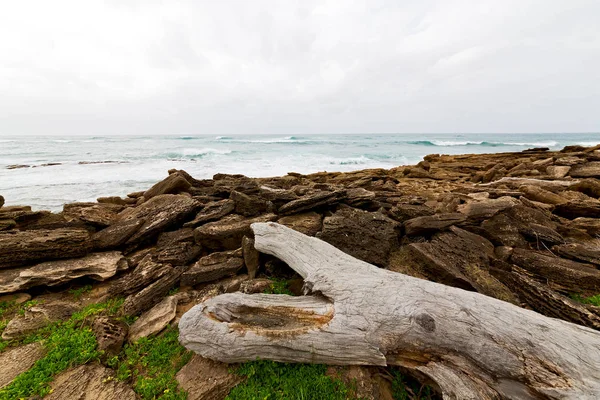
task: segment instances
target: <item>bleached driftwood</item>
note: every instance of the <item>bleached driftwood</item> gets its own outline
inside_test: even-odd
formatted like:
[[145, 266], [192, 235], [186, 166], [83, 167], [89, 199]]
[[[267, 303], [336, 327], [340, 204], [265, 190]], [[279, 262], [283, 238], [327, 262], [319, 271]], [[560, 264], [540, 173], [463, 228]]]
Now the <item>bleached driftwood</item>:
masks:
[[500, 185], [506, 185], [514, 187], [517, 187], [525, 185], [536, 186], [550, 188], [565, 188], [580, 182], [579, 180], [545, 180], [532, 178], [510, 177], [503, 177], [501, 179], [487, 183], [476, 185], [482, 187], [492, 187]]
[[384, 270], [353, 258], [321, 240], [307, 236], [275, 223], [252, 224], [256, 239], [255, 246], [261, 252], [273, 255], [284, 261], [304, 278], [306, 291], [313, 295], [299, 297], [260, 294], [248, 295], [237, 293], [220, 295], [194, 307], [183, 316], [179, 324], [181, 344], [203, 356], [230, 363], [262, 358], [285, 362], [303, 362], [332, 364], [399, 365], [430, 377], [439, 387], [446, 399], [525, 399], [600, 399], [600, 332], [539, 314], [490, 297]]

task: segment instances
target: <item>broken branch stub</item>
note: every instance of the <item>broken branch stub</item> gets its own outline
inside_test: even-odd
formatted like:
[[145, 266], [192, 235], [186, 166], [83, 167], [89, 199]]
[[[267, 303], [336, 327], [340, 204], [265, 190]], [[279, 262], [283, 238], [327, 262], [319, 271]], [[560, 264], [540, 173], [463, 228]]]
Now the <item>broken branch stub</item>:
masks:
[[346, 365], [398, 365], [428, 376], [434, 381], [447, 399], [545, 398], [566, 398], [591, 399], [600, 398], [600, 332], [539, 314], [490, 297], [384, 270], [353, 258], [321, 240], [307, 236], [275, 223], [254, 223], [256, 250], [279, 257], [304, 278], [306, 289], [314, 295], [298, 297], [260, 294], [250, 295], [238, 293], [220, 295], [194, 307], [183, 316], [179, 325], [181, 343], [202, 356], [224, 362], [242, 362], [259, 358], [285, 362], [304, 362]]

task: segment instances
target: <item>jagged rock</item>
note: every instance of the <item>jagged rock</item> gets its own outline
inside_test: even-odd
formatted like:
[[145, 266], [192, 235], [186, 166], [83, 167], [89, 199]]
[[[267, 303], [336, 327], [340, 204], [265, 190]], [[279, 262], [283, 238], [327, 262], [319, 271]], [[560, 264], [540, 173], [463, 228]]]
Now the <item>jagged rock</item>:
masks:
[[600, 265], [600, 246], [589, 243], [584, 244], [576, 243], [569, 243], [567, 244], [563, 244], [552, 247], [552, 251], [562, 257], [581, 262]]
[[403, 222], [414, 218], [434, 215], [435, 211], [429, 207], [423, 205], [401, 204], [397, 204], [388, 211], [389, 216], [395, 220], [399, 222]]
[[404, 170], [404, 173], [407, 178], [422, 179], [431, 179], [432, 175], [426, 170], [422, 168], [418, 167], [411, 167]]
[[555, 289], [564, 293], [583, 293], [592, 295], [600, 292], [600, 270], [596, 269], [593, 265], [581, 263], [560, 258], [550, 253], [515, 248], [511, 256], [510, 261], [547, 283], [550, 287]]
[[174, 231], [164, 232], [159, 235], [157, 242], [157, 246], [159, 249], [162, 248], [167, 247], [173, 244], [183, 242], [194, 242], [194, 229], [187, 227]]
[[511, 208], [521, 203], [512, 197], [505, 196], [495, 199], [491, 199], [478, 202], [472, 202], [464, 204], [458, 206], [457, 211], [466, 215], [471, 220], [480, 221], [491, 218], [498, 213]]
[[339, 191], [321, 191], [314, 194], [304, 196], [300, 199], [294, 200], [281, 206], [278, 211], [280, 215], [289, 215], [309, 211], [326, 206], [330, 206], [339, 202], [346, 198], [346, 191], [341, 190]]
[[553, 178], [558, 179], [564, 178], [569, 172], [571, 168], [570, 166], [563, 166], [554, 165], [546, 167], [546, 171], [547, 175]]
[[377, 208], [376, 193], [370, 191], [363, 188], [351, 188], [346, 190], [346, 198], [344, 202], [352, 207], [370, 210], [370, 209]]
[[247, 217], [251, 217], [259, 215], [264, 213], [268, 211], [272, 206], [266, 201], [256, 196], [250, 196], [240, 192], [233, 190], [230, 195], [230, 199], [235, 202], [235, 213]]
[[82, 258], [67, 260], [49, 261], [26, 268], [0, 270], [0, 293], [10, 293], [36, 286], [56, 286], [84, 276], [100, 281], [107, 279], [115, 275], [119, 271], [129, 268], [127, 262], [120, 252], [106, 252], [104, 253], [93, 253]]
[[582, 164], [578, 164], [571, 167], [569, 174], [571, 177], [580, 178], [600, 178], [600, 162], [594, 161], [595, 162], [590, 162]]
[[201, 283], [214, 281], [229, 276], [233, 276], [243, 267], [244, 263], [240, 248], [239, 250], [213, 253], [207, 256], [203, 257], [181, 276], [181, 284], [185, 286], [193, 286]]
[[43, 327], [53, 322], [67, 319], [78, 309], [74, 304], [58, 301], [48, 303], [34, 306], [25, 311], [23, 315], [18, 315], [11, 320], [7, 325], [2, 334], [2, 339], [7, 340], [18, 339]]
[[591, 197], [596, 198], [600, 198], [600, 181], [596, 179], [584, 179], [568, 187], [568, 190], [581, 192]]
[[111, 369], [106, 368], [99, 364], [93, 363], [80, 366], [62, 373], [55, 378], [51, 385], [51, 393], [44, 398], [50, 400], [136, 400], [137, 397], [133, 389], [123, 382], [118, 381], [114, 379], [114, 373]]
[[243, 293], [252, 294], [259, 293], [263, 293], [271, 288], [273, 281], [269, 279], [265, 278], [258, 278], [254, 279], [248, 280], [242, 283], [239, 290]]
[[494, 244], [511, 247], [523, 247], [527, 246], [527, 242], [520, 232], [518, 225], [511, 218], [504, 214], [498, 214], [482, 223], [480, 227], [484, 230], [481, 233]]
[[340, 209], [330, 216], [325, 218], [323, 222], [323, 228], [318, 237], [345, 252], [361, 260], [380, 266], [387, 265], [388, 257], [391, 250], [398, 245], [398, 237], [399, 223], [378, 212], [368, 212], [361, 210], [347, 207]]
[[287, 189], [274, 188], [264, 185], [260, 187], [260, 196], [264, 199], [272, 202], [274, 206], [278, 208], [287, 203], [294, 200], [298, 199], [298, 195], [294, 191]]
[[157, 261], [162, 263], [175, 265], [185, 265], [197, 259], [200, 255], [202, 251], [202, 247], [194, 243], [186, 242], [178, 242], [161, 249], [158, 249], [156, 257]]
[[87, 231], [82, 229], [57, 229], [53, 230], [17, 231], [4, 232], [0, 233], [0, 268], [14, 267], [42, 260], [60, 259], [78, 257], [85, 255], [89, 249], [89, 235]]
[[96, 318], [92, 324], [92, 329], [98, 343], [97, 348], [99, 351], [103, 351], [103, 358], [107, 359], [116, 355], [119, 353], [127, 336], [128, 329], [127, 324], [112, 317], [101, 316]]
[[91, 239], [92, 247], [97, 250], [112, 249], [120, 246], [127, 242], [128, 239], [136, 233], [145, 222], [145, 219], [135, 219], [131, 220], [127, 220], [118, 222], [92, 235]]
[[568, 200], [561, 196], [536, 186], [524, 186], [519, 189], [524, 195], [528, 199], [539, 202], [553, 205], [566, 203]]
[[503, 300], [516, 303], [514, 296], [505, 286], [490, 274], [490, 259], [494, 257], [494, 245], [483, 237], [453, 226], [446, 232], [436, 234], [430, 242], [418, 243], [412, 243], [406, 246], [410, 256], [409, 263], [416, 263], [424, 274], [434, 281], [469, 290], [476, 290], [481, 293]]
[[251, 236], [250, 224], [257, 222], [265, 222], [274, 221], [277, 217], [273, 214], [268, 214], [258, 217], [247, 219], [238, 215], [231, 215], [226, 217], [219, 221], [215, 222], [207, 223], [195, 229], [195, 238], [196, 242], [206, 248], [214, 250], [218, 250], [222, 249], [229, 250], [238, 249], [241, 245], [241, 241], [244, 236]]
[[125, 210], [121, 215], [122, 220], [144, 219], [146, 221], [133, 236], [128, 239], [127, 244], [136, 244], [152, 238], [156, 236], [161, 232], [165, 231], [183, 222], [196, 212], [201, 205], [200, 203], [184, 195], [163, 194], [154, 197], [135, 208]]
[[153, 307], [144, 313], [131, 325], [128, 338], [129, 342], [135, 342], [141, 338], [156, 334], [163, 330], [176, 316], [177, 300], [176, 296], [169, 296]]
[[142, 259], [132, 272], [129, 273], [112, 282], [108, 293], [112, 296], [127, 296], [136, 292], [140, 289], [150, 284], [163, 276], [171, 270], [172, 266], [159, 263], [153, 261], [152, 253], [149, 253]]
[[497, 180], [505, 175], [506, 171], [502, 164], [497, 164], [491, 168], [483, 174], [482, 181], [484, 183], [488, 183]]
[[190, 362], [186, 365], [177, 373], [176, 378], [180, 387], [188, 393], [188, 400], [222, 400], [229, 394], [230, 390], [244, 380], [241, 376], [229, 372], [230, 368], [228, 364], [218, 362], [207, 359], [197, 355], [194, 355]]
[[250, 279], [255, 279], [259, 266], [259, 253], [254, 247], [254, 239], [244, 236], [242, 240], [242, 250], [244, 262], [246, 266]]
[[67, 218], [80, 220], [90, 224], [95, 227], [102, 228], [109, 226], [118, 220], [118, 213], [123, 210], [123, 206], [105, 203], [104, 204], [92, 203], [73, 203], [64, 205], [64, 209], [63, 213]]
[[568, 222], [568, 225], [576, 229], [580, 229], [585, 231], [591, 236], [595, 236], [600, 237], [600, 219], [594, 218], [588, 218], [580, 217]]
[[184, 225], [184, 227], [195, 227], [205, 223], [212, 222], [220, 219], [224, 217], [234, 211], [235, 207], [235, 202], [230, 199], [220, 200], [222, 201], [211, 202], [207, 203], [202, 210], [198, 213], [193, 221], [187, 222]]
[[186, 267], [169, 267], [163, 276], [137, 293], [131, 295], [126, 298], [121, 308], [122, 314], [131, 316], [139, 314], [151, 308], [155, 305], [160, 302], [162, 298], [168, 294], [168, 293], [179, 281], [183, 272], [188, 268]]
[[556, 205], [554, 212], [555, 214], [566, 218], [572, 219], [580, 217], [591, 218], [600, 218], [600, 201], [591, 200], [589, 201], [573, 201]]
[[309, 236], [315, 236], [322, 228], [322, 221], [323, 217], [315, 212], [309, 212], [305, 213], [297, 214], [280, 218], [277, 222], [290, 228], [300, 232]]
[[10, 219], [0, 219], [0, 231], [7, 230], [9, 230], [15, 227], [16, 226], [16, 222], [14, 220]]
[[429, 216], [424, 216], [415, 218], [405, 221], [404, 226], [406, 236], [419, 236], [429, 234], [446, 229], [454, 225], [458, 225], [466, 221], [467, 217], [463, 214], [459, 213], [446, 213], [442, 214], [437, 214]]
[[182, 174], [176, 172], [169, 175], [168, 177], [152, 186], [151, 188], [144, 192], [143, 197], [147, 200], [159, 195], [170, 194], [175, 194], [186, 191], [190, 189], [191, 185]]
[[40, 359], [47, 353], [41, 343], [36, 342], [7, 350], [0, 354], [0, 368], [2, 372], [0, 375], [0, 389], [1, 389], [8, 385], [15, 378], [22, 373], [28, 370]]

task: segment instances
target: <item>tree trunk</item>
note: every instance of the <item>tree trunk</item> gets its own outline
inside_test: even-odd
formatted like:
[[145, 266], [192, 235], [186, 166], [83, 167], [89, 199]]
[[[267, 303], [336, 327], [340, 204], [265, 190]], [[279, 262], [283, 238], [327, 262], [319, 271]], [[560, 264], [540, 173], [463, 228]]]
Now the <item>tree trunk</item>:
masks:
[[303, 362], [345, 365], [398, 365], [428, 376], [437, 384], [445, 399], [566, 399], [600, 399], [600, 333], [591, 329], [548, 317], [490, 297], [384, 270], [353, 258], [321, 240], [307, 236], [275, 223], [257, 223], [252, 225], [257, 250], [278, 257], [299, 273], [305, 280], [305, 289], [311, 296], [223, 294], [196, 306], [183, 316], [179, 324], [181, 344], [205, 357], [231, 363], [261, 358], [284, 362]]

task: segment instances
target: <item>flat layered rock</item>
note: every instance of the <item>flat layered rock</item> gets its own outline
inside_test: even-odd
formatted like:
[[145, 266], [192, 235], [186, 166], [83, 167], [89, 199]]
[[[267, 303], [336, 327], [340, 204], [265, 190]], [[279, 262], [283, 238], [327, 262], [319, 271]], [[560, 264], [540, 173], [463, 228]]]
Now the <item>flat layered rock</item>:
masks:
[[16, 221], [11, 219], [0, 219], [0, 231], [7, 230], [9, 230], [15, 227], [16, 225]]
[[186, 191], [191, 188], [192, 185], [190, 183], [181, 173], [176, 172], [169, 175], [168, 177], [152, 186], [151, 188], [144, 192], [143, 197], [147, 200], [159, 195], [168, 194], [175, 194]]
[[243, 236], [251, 236], [251, 231], [250, 227], [251, 223], [275, 221], [277, 217], [274, 213], [261, 216], [248, 219], [238, 215], [231, 215], [226, 217], [219, 221], [204, 224], [195, 230], [195, 238], [196, 242], [206, 248], [214, 250], [221, 250], [219, 249], [231, 250], [240, 248]]
[[347, 207], [340, 209], [330, 216], [326, 217], [323, 222], [323, 228], [318, 237], [354, 257], [379, 266], [387, 266], [390, 251], [398, 245], [399, 223], [379, 212], [369, 212]]
[[34, 306], [25, 311], [23, 315], [18, 315], [9, 322], [2, 333], [2, 338], [6, 340], [18, 339], [54, 322], [68, 319], [72, 314], [78, 310], [78, 307], [71, 303], [57, 301], [49, 303]]
[[225, 200], [210, 202], [206, 204], [202, 210], [198, 213], [193, 221], [187, 222], [184, 225], [184, 227], [196, 227], [203, 224], [210, 222], [216, 221], [220, 219], [233, 212], [235, 208], [235, 202], [229, 199], [225, 199]]
[[126, 243], [128, 239], [134, 235], [145, 223], [145, 219], [136, 219], [120, 221], [92, 235], [91, 240], [93, 248], [97, 250], [100, 250], [116, 248]]
[[247, 217], [251, 217], [259, 215], [264, 213], [273, 208], [273, 205], [261, 198], [257, 196], [249, 195], [233, 190], [230, 195], [230, 199], [235, 202], [235, 213]]
[[536, 186], [524, 186], [519, 189], [524, 195], [527, 198], [531, 200], [547, 204], [553, 204], [551, 205], [562, 204], [568, 202], [568, 200], [562, 196], [546, 190]]
[[63, 213], [68, 219], [77, 219], [96, 227], [103, 228], [109, 226], [118, 220], [118, 213], [123, 210], [124, 206], [106, 203], [76, 203], [65, 205]]
[[552, 251], [562, 257], [581, 262], [595, 264], [600, 266], [600, 246], [597, 244], [585, 243], [587, 244], [575, 243], [569, 243], [552, 247]]
[[518, 200], [512, 197], [505, 196], [495, 199], [489, 199], [477, 202], [474, 201], [458, 206], [457, 211], [467, 216], [469, 219], [481, 221], [491, 218], [500, 212], [511, 208], [517, 205], [521, 204]]
[[568, 226], [576, 229], [580, 229], [586, 231], [591, 237], [600, 235], [600, 219], [596, 218], [590, 218], [580, 217], [568, 222]]
[[55, 378], [51, 385], [52, 391], [44, 399], [54, 400], [136, 400], [137, 396], [131, 387], [124, 383], [114, 379], [114, 372], [110, 369], [98, 364], [93, 363], [80, 366], [62, 373]]
[[214, 361], [204, 358], [198, 355], [194, 355], [190, 362], [187, 364], [177, 373], [176, 378], [180, 387], [188, 393], [188, 400], [222, 400], [227, 396], [232, 388], [243, 381], [243, 377], [229, 372], [231, 367], [227, 364]]
[[141, 338], [156, 334], [162, 331], [176, 316], [177, 303], [177, 298], [174, 296], [169, 296], [153, 307], [141, 315], [130, 327], [128, 340], [131, 342], [135, 342]]
[[179, 266], [175, 267], [167, 266], [168, 268], [164, 275], [140, 291], [129, 296], [125, 300], [121, 308], [121, 313], [124, 315], [135, 316], [151, 308], [160, 302], [168, 293], [180, 280], [182, 273], [188, 268]]
[[233, 252], [220, 252], [214, 253], [202, 258], [183, 274], [181, 278], [181, 284], [184, 286], [193, 286], [201, 283], [214, 281], [225, 277], [235, 275], [244, 265], [244, 261], [240, 250]]
[[15, 378], [22, 373], [28, 370], [33, 366], [35, 362], [42, 358], [46, 352], [43, 346], [39, 342], [35, 342], [22, 346], [10, 349], [7, 350], [0, 354], [0, 369], [2, 373], [0, 373], [0, 389], [1, 389], [8, 385]]
[[278, 213], [282, 215], [287, 215], [310, 211], [325, 206], [329, 206], [337, 203], [346, 198], [346, 191], [322, 191], [314, 194], [304, 196], [298, 199], [285, 204], [279, 208]]
[[89, 250], [89, 233], [83, 229], [72, 229], [67, 228], [63, 229], [26, 231], [13, 231], [0, 233], [0, 268], [15, 267], [43, 260], [59, 259], [80, 257], [86, 254]]
[[38, 264], [31, 267], [14, 269], [4, 269], [0, 270], [0, 293], [10, 293], [26, 289], [37, 286], [54, 286], [62, 284], [81, 277], [89, 277], [95, 280], [103, 281], [115, 275], [118, 271], [127, 269], [128, 265], [126, 260], [120, 252], [115, 252], [96, 253], [90, 254], [82, 258], [66, 260], [50, 261]]
[[429, 207], [423, 205], [401, 204], [397, 204], [388, 211], [389, 216], [398, 222], [402, 222], [419, 217], [435, 215], [435, 211]]
[[111, 282], [111, 284], [108, 290], [111, 296], [127, 296], [132, 294], [162, 277], [171, 270], [171, 266], [155, 262], [153, 259], [153, 254], [150, 252], [144, 256], [134, 270]]
[[596, 161], [575, 165], [573, 166], [569, 172], [569, 175], [576, 178], [600, 178], [600, 162]]
[[323, 217], [319, 214], [315, 212], [309, 212], [305, 213], [297, 214], [280, 218], [277, 222], [290, 228], [309, 236], [315, 236], [322, 228], [322, 223]]
[[428, 216], [424, 216], [411, 219], [404, 222], [404, 228], [406, 236], [419, 236], [433, 233], [444, 230], [454, 225], [458, 225], [465, 222], [467, 218], [464, 214], [458, 213], [443, 213]]
[[587, 201], [573, 201], [562, 204], [557, 205], [554, 210], [554, 214], [567, 218], [572, 219], [581, 217], [590, 218], [600, 218], [600, 201], [594, 200], [589, 200]]

